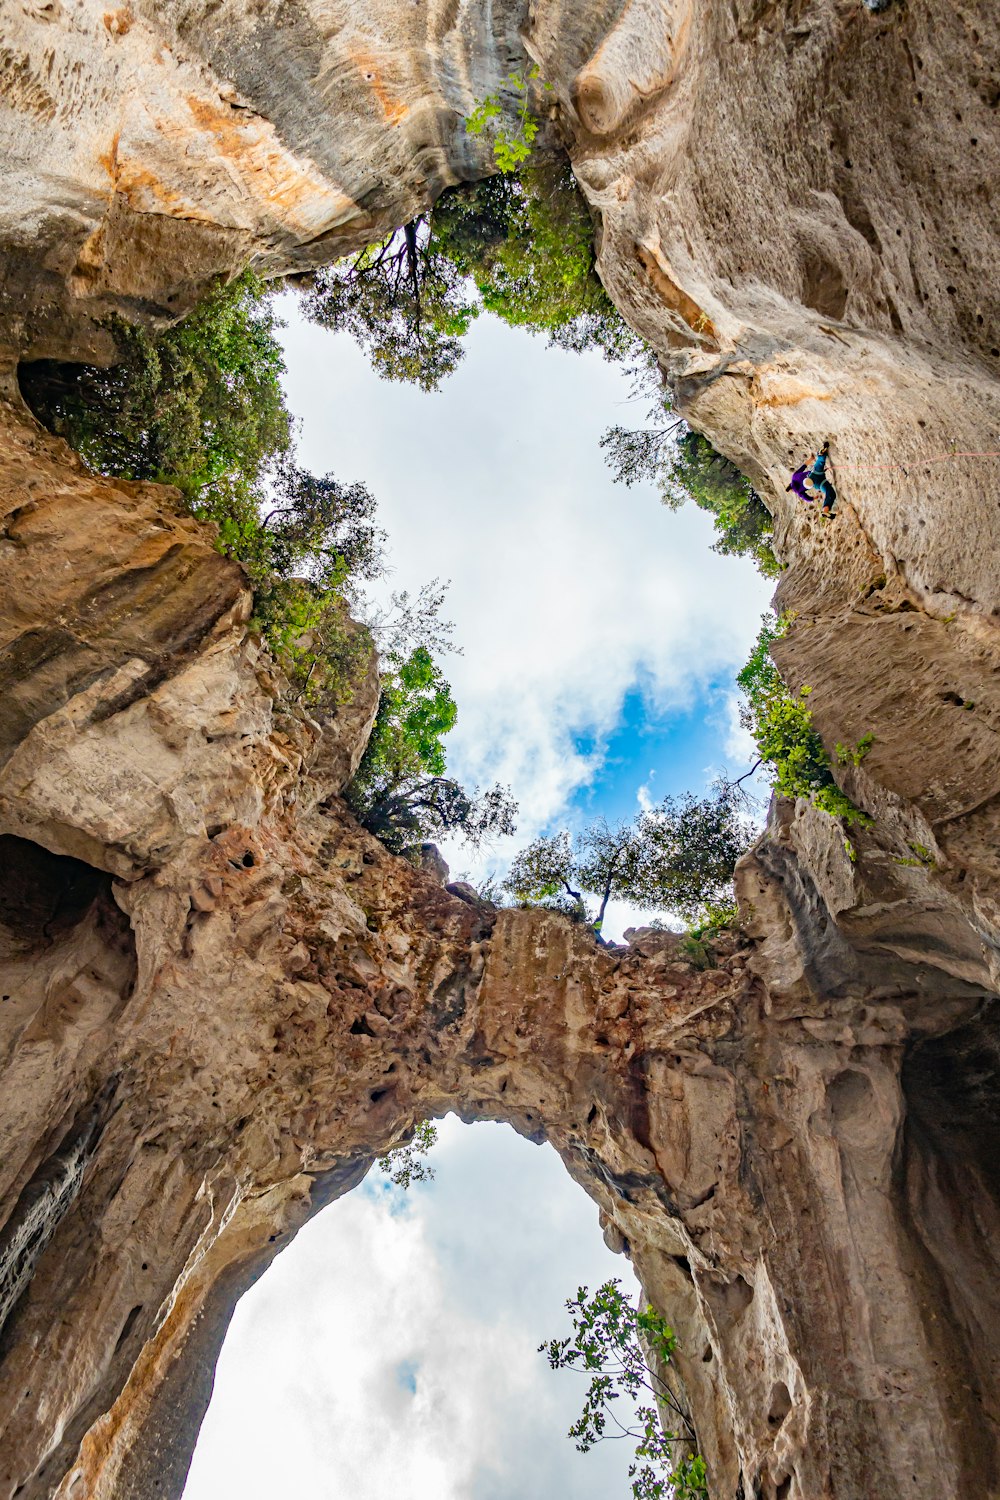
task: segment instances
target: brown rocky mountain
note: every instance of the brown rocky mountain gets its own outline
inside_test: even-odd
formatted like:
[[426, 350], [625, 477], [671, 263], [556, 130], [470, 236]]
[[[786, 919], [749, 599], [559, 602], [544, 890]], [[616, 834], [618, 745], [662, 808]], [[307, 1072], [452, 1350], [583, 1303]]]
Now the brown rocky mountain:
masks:
[[[876, 14], [858, 0], [533, 1], [529, 9], [442, 0], [138, 0], [107, 10], [92, 0], [7, 0], [0, 9], [0, 334], [4, 363], [0, 553], [0, 1120], [0, 1500], [148, 1500], [178, 1496], [233, 1301], [309, 1214], [359, 1181], [371, 1159], [424, 1117], [450, 1108], [550, 1139], [681, 1336], [678, 1371], [709, 1464], [712, 1500], [985, 1500], [1000, 1495], [998, 992], [1000, 985], [1000, 326], [996, 223], [1000, 83], [995, 12], [981, 0], [895, 0]], [[107, 356], [103, 316], [179, 317], [213, 276], [251, 260], [271, 275], [323, 264], [486, 167], [462, 117], [526, 51], [553, 85], [552, 111], [595, 216], [603, 280], [630, 323], [656, 347], [679, 410], [743, 467], [775, 513], [781, 605], [797, 614], [779, 658], [792, 685], [806, 684], [827, 746], [875, 735], [870, 755], [836, 774], [875, 821], [850, 858], [836, 825], [806, 806], [781, 803], [739, 877], [748, 935], [720, 945], [716, 968], [699, 972], [663, 934], [608, 952], [546, 913], [478, 909], [370, 840], [337, 802], [374, 713], [374, 677], [325, 725], [281, 706], [276, 675], [248, 631], [245, 581], [164, 488], [97, 478], [33, 423], [16, 392], [18, 358]], [[821, 433], [833, 440], [842, 515], [828, 528], [784, 492], [789, 467]]]

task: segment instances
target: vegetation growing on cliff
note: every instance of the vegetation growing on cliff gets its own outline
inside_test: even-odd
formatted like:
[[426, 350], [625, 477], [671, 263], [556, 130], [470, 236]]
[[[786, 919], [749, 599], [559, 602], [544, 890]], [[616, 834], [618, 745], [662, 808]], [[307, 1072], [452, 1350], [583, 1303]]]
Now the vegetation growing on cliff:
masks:
[[454, 725], [458, 713], [449, 686], [425, 645], [417, 645], [407, 656], [390, 659], [382, 676], [382, 693], [373, 731], [355, 776], [344, 796], [361, 823], [395, 853], [425, 841], [457, 834], [475, 846], [488, 836], [513, 833], [516, 807], [508, 791], [496, 785], [483, 793], [468, 791], [447, 774], [443, 738]]
[[[543, 91], [552, 92], [552, 83], [540, 80], [540, 68], [535, 64], [524, 73], [515, 70], [509, 73], [496, 93], [485, 96], [475, 107], [466, 120], [466, 133], [475, 136], [489, 134], [494, 160], [501, 173], [511, 172], [528, 160], [540, 128], [540, 123], [532, 109], [531, 86], [536, 83]], [[502, 99], [504, 87], [516, 102], [512, 121]]]
[[636, 430], [617, 426], [606, 431], [601, 442], [616, 480], [628, 486], [641, 481], [651, 482], [659, 489], [665, 505], [674, 510], [690, 498], [713, 517], [717, 536], [714, 550], [725, 555], [748, 556], [765, 577], [776, 577], [781, 571], [770, 545], [772, 518], [757, 492], [736, 466], [717, 451], [706, 438], [678, 419], [667, 425]]
[[438, 1138], [437, 1127], [432, 1120], [424, 1120], [417, 1125], [410, 1140], [391, 1149], [376, 1160], [376, 1165], [391, 1185], [405, 1190], [415, 1183], [432, 1181], [436, 1175], [435, 1169], [425, 1160]]
[[586, 1286], [565, 1303], [573, 1324], [572, 1336], [550, 1340], [538, 1346], [552, 1369], [576, 1371], [589, 1377], [582, 1413], [567, 1433], [580, 1452], [587, 1452], [604, 1439], [632, 1440], [635, 1456], [629, 1467], [633, 1500], [708, 1500], [707, 1473], [690, 1419], [657, 1369], [666, 1370], [677, 1346], [676, 1335], [663, 1317], [652, 1306], [634, 1307], [615, 1278], [603, 1284], [591, 1295]]
[[366, 486], [310, 473], [295, 461], [292, 422], [279, 380], [284, 367], [271, 291], [249, 271], [204, 300], [189, 318], [157, 336], [117, 320], [112, 326], [121, 360], [109, 369], [44, 362], [23, 369], [22, 388], [41, 420], [73, 444], [91, 467], [126, 479], [171, 482], [181, 490], [193, 514], [217, 525], [219, 549], [241, 561], [254, 590], [255, 620], [289, 679], [293, 697], [315, 714], [330, 710], [349, 696], [377, 638], [383, 661], [381, 702], [373, 735], [347, 797], [363, 822], [393, 850], [448, 833], [459, 833], [475, 843], [492, 832], [512, 832], [514, 803], [500, 787], [472, 794], [446, 774], [443, 738], [455, 721], [456, 705], [431, 653], [446, 644], [451, 629], [440, 618], [443, 589], [431, 583], [414, 598], [394, 594], [391, 609], [357, 626], [348, 610], [364, 613], [357, 586], [383, 573], [385, 534], [376, 522], [376, 501]]
[[[805, 685], [796, 696], [787, 688], [770, 654], [770, 645], [787, 631], [790, 621], [767, 613], [762, 619], [762, 626], [750, 658], [736, 679], [745, 697], [740, 719], [753, 735], [762, 762], [768, 767], [775, 790], [782, 796], [808, 798], [818, 808], [851, 824], [865, 825], [871, 821], [837, 785], [830, 769], [830, 758], [813, 725], [808, 699], [812, 689]], [[866, 735], [854, 752], [843, 752], [860, 763], [872, 740]]]
[[367, 353], [377, 373], [388, 379], [413, 381], [426, 391], [436, 389], [463, 357], [462, 337], [484, 309], [512, 325], [547, 334], [553, 344], [569, 349], [599, 348], [609, 359], [625, 359], [637, 353], [641, 345], [611, 303], [596, 273], [592, 222], [566, 158], [535, 158], [515, 175], [503, 174], [448, 189], [430, 211], [357, 254], [316, 273], [303, 305], [308, 316], [325, 328], [350, 333]]
[[567, 832], [540, 836], [514, 859], [503, 887], [516, 903], [547, 906], [589, 923], [600, 933], [609, 900], [621, 899], [647, 910], [670, 910], [690, 922], [705, 925], [731, 919], [735, 913], [732, 880], [735, 865], [757, 833], [746, 813], [745, 801], [738, 787], [719, 781], [708, 797], [667, 797], [655, 808], [640, 813], [630, 822], [611, 827], [603, 819], [572, 840]]
[[117, 317], [109, 323], [117, 345], [118, 361], [107, 368], [42, 360], [21, 368], [20, 377], [25, 397], [42, 422], [69, 442], [93, 469], [133, 480], [159, 480], [177, 485], [195, 504], [222, 504], [231, 486], [253, 487], [277, 457], [291, 450], [293, 432], [279, 379], [284, 367], [273, 300], [264, 285], [250, 270], [226, 285], [218, 287], [182, 321], [156, 336]]
[[284, 364], [272, 292], [250, 271], [217, 288], [182, 322], [156, 335], [116, 318], [111, 325], [120, 358], [111, 368], [41, 362], [22, 368], [24, 396], [47, 426], [70, 442], [92, 468], [126, 479], [166, 481], [180, 489], [193, 515], [217, 525], [220, 550], [240, 560], [254, 589], [256, 622], [288, 675], [296, 697], [317, 712], [346, 696], [371, 645], [364, 631], [350, 626], [347, 607], [359, 582], [381, 574], [385, 534], [375, 521], [376, 501], [366, 486], [312, 474], [295, 462], [293, 425], [280, 382]]

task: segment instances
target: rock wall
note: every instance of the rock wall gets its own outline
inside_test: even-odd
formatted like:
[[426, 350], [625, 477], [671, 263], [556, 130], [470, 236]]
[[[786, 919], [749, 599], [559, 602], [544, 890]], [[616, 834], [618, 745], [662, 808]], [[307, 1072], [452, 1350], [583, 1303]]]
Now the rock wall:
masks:
[[[669, 934], [637, 934], [630, 949], [605, 952], [561, 918], [462, 901], [359, 830], [312, 768], [350, 763], [372, 710], [321, 726], [275, 709], [275, 682], [246, 634], [240, 576], [156, 488], [97, 480], [7, 408], [5, 473], [32, 477], [35, 502], [11, 486], [2, 597], [20, 604], [4, 636], [5, 702], [22, 706], [19, 743], [0, 773], [0, 979], [4, 1049], [0, 1374], [0, 1495], [137, 1499], [180, 1492], [226, 1323], [237, 1296], [310, 1213], [358, 1181], [373, 1157], [429, 1113], [500, 1119], [552, 1144], [601, 1209], [609, 1244], [630, 1254], [651, 1298], [669, 1311], [682, 1337], [678, 1364], [718, 1496], [934, 1496], [997, 1491], [997, 1369], [989, 1332], [996, 1296], [997, 1154], [983, 1124], [996, 1118], [990, 966], [958, 903], [944, 903], [924, 866], [907, 865], [891, 890], [862, 888], [887, 861], [869, 834], [845, 889], [842, 839], [828, 818], [786, 805], [740, 877], [752, 935], [721, 943], [712, 968], [697, 970]], [[196, 620], [180, 586], [179, 554], [205, 608]]]
[[[776, 513], [782, 604], [797, 616], [779, 651], [788, 678], [806, 684], [826, 743], [876, 736], [870, 756], [841, 775], [877, 822], [846, 851], [840, 829], [808, 808], [781, 805], [739, 877], [747, 930], [700, 972], [662, 935], [607, 953], [555, 917], [471, 905], [369, 840], [336, 801], [374, 713], [374, 674], [329, 724], [281, 706], [280, 683], [248, 628], [244, 581], [165, 490], [95, 478], [30, 423], [9, 383], [0, 418], [0, 1035], [4, 1072], [0, 1166], [0, 1499], [178, 1496], [232, 1303], [309, 1213], [359, 1181], [372, 1157], [431, 1113], [500, 1119], [554, 1144], [682, 1338], [678, 1364], [718, 1500], [1000, 1496], [996, 1349], [998, 816], [995, 460], [955, 456], [999, 449], [995, 207], [999, 86], [995, 29], [983, 7], [711, 0], [515, 8], [225, 1], [99, 7], [87, 0], [19, 0], [2, 8], [0, 319], [7, 356], [106, 354], [101, 316], [176, 317], [211, 277], [252, 259], [270, 275], [320, 264], [482, 169], [460, 119], [526, 49], [554, 85], [554, 114], [596, 215], [602, 276], [629, 319], [656, 347], [679, 408], [750, 472]], [[789, 467], [830, 435], [842, 514], [827, 528], [783, 492]]]

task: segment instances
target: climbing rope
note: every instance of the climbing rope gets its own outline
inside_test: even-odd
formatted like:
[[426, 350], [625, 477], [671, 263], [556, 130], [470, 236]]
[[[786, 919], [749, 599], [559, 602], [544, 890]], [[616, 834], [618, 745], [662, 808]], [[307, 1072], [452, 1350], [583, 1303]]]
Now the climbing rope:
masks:
[[[914, 458], [909, 466], [915, 468], [925, 465], [941, 463], [956, 459], [979, 459], [1000, 458], [1000, 450], [988, 451], [953, 451], [941, 454]], [[831, 454], [827, 460], [834, 470], [850, 468], [868, 469], [875, 468], [899, 468], [906, 476], [908, 467], [898, 460], [882, 461], [851, 461], [835, 459]], [[784, 466], [775, 464], [768, 467], [783, 473]]]
[[[928, 464], [945, 462], [952, 459], [967, 458], [1000, 458], [1000, 449], [995, 451], [975, 452], [959, 451], [925, 457], [918, 457], [911, 460], [911, 467], [917, 467]], [[898, 461], [872, 462], [835, 460], [831, 457], [830, 462], [834, 467], [843, 468], [855, 467], [860, 468], [880, 468], [899, 467], [906, 473], [906, 467]]]

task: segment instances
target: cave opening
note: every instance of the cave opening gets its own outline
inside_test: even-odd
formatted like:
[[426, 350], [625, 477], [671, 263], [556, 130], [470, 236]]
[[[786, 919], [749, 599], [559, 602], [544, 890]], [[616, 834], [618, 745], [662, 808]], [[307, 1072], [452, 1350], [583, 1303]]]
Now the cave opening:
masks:
[[584, 1456], [565, 1436], [582, 1403], [584, 1383], [579, 1375], [551, 1372], [536, 1346], [569, 1330], [564, 1300], [616, 1276], [632, 1296], [639, 1290], [627, 1258], [610, 1253], [601, 1237], [596, 1208], [567, 1174], [551, 1146], [534, 1146], [503, 1124], [464, 1125], [450, 1115], [428, 1157], [436, 1176], [402, 1190], [374, 1168], [359, 1188], [316, 1214], [243, 1297], [230, 1325], [216, 1371], [215, 1386], [184, 1491], [185, 1500], [212, 1500], [236, 1492], [250, 1500], [281, 1494], [350, 1495], [356, 1500], [397, 1492], [412, 1500], [457, 1500], [461, 1496], [547, 1500], [555, 1493], [591, 1500], [628, 1492], [628, 1443], [606, 1441]]
[[11, 995], [3, 994], [3, 1003], [11, 1003], [14, 991], [23, 988], [12, 976], [70, 946], [76, 938], [82, 952], [88, 928], [97, 931], [108, 948], [109, 962], [115, 958], [121, 971], [134, 971], [134, 944], [129, 920], [116, 904], [112, 892], [112, 876], [72, 856], [56, 853], [30, 840], [7, 834], [0, 835], [0, 976], [9, 965]]

